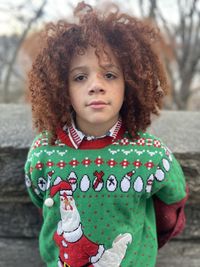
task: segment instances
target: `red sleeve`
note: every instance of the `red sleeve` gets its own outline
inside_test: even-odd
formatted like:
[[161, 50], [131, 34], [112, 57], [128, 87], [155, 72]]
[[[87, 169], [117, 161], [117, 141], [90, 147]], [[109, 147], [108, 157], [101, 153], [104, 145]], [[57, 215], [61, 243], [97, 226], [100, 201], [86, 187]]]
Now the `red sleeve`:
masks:
[[84, 250], [88, 255], [95, 256], [98, 254], [99, 245], [95, 243], [90, 240], [85, 236], [83, 236], [82, 239], [82, 245], [84, 249]]
[[158, 244], [158, 248], [161, 248], [167, 242], [172, 238], [176, 236], [181, 233], [185, 226], [185, 220], [186, 222], [184, 210], [185, 204], [188, 198], [188, 193], [189, 191], [187, 186], [186, 191], [186, 197], [180, 201], [169, 205], [160, 200], [158, 197], [154, 196], [154, 203], [156, 218], [157, 232]]

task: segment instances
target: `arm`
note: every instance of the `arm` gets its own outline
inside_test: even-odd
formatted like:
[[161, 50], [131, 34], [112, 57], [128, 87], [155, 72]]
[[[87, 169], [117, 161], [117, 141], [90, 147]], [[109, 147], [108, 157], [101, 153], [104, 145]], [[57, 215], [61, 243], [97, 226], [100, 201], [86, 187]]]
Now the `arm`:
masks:
[[153, 197], [154, 204], [156, 217], [157, 232], [158, 240], [158, 247], [161, 248], [167, 242], [172, 238], [181, 233], [184, 228], [186, 219], [185, 220], [185, 215], [184, 210], [185, 204], [188, 198], [188, 194], [189, 190], [187, 186], [186, 189], [186, 197], [184, 198], [180, 201], [176, 203], [171, 204], [167, 204], [165, 203], [156, 196]]
[[185, 178], [181, 167], [179, 163], [169, 149], [163, 144], [162, 155], [159, 162], [157, 166], [156, 172], [154, 174], [154, 180], [151, 193], [150, 193], [153, 198], [157, 228], [158, 246], [160, 248], [169, 240], [173, 237], [177, 235], [183, 230], [185, 223], [185, 219], [184, 208], [186, 201], [188, 198], [188, 189], [185, 182]]
[[40, 159], [35, 155], [35, 151], [38, 152], [40, 152], [40, 148], [37, 148], [35, 144], [37, 143], [37, 136], [35, 140], [34, 140], [32, 145], [29, 151], [26, 162], [24, 167], [25, 175], [25, 182], [27, 189], [27, 190], [32, 201], [38, 208], [42, 208], [43, 204], [43, 200], [44, 190], [40, 190], [42, 189], [39, 187], [39, 180], [42, 179], [43, 175], [43, 171], [36, 167]]

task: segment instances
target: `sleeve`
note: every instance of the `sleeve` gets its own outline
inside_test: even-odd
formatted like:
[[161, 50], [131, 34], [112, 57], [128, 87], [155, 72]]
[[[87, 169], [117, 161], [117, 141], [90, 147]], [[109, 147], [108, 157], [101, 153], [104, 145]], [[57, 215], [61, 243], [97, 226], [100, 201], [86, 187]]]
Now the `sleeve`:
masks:
[[158, 247], [159, 249], [165, 245], [170, 239], [180, 234], [183, 230], [184, 229], [186, 220], [184, 210], [185, 204], [188, 198], [188, 187], [186, 190], [187, 194], [185, 198], [178, 202], [170, 205], [166, 204], [157, 197], [155, 195], [153, 199], [154, 203], [156, 220], [157, 231]]
[[24, 167], [25, 175], [25, 182], [27, 189], [29, 195], [32, 201], [37, 207], [42, 208], [43, 204], [44, 191], [46, 182], [44, 178], [43, 179], [42, 167], [41, 169], [42, 164], [40, 159], [39, 157], [35, 155], [40, 155], [40, 153], [39, 148], [34, 149], [34, 141], [33, 144], [29, 151], [27, 159]]
[[154, 174], [153, 182], [152, 186], [151, 195], [156, 195], [160, 200], [169, 205], [180, 201], [186, 197], [186, 185], [184, 175], [179, 163], [178, 162], [172, 153], [165, 147], [164, 151], [158, 164]]
[[181, 233], [184, 228], [185, 224], [185, 216], [184, 209], [188, 196], [188, 189], [186, 185], [184, 175], [180, 165], [172, 153], [165, 147], [163, 155], [157, 167], [156, 171], [154, 175], [154, 181], [152, 190], [155, 212], [157, 229], [158, 243], [160, 249], [167, 241]]

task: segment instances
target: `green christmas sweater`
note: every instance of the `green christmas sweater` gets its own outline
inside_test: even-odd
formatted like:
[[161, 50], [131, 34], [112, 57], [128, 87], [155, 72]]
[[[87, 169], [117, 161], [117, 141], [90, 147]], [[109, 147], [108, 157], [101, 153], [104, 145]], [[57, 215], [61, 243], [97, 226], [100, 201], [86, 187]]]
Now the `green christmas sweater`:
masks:
[[179, 202], [186, 196], [184, 176], [178, 162], [168, 148], [156, 137], [147, 133], [140, 133], [138, 139], [134, 142], [126, 132], [118, 139], [110, 141], [87, 141], [85, 147], [77, 150], [70, 144], [69, 140], [58, 139], [54, 145], [50, 145], [48, 134], [44, 133], [36, 137], [29, 152], [25, 168], [25, 178], [27, 189], [32, 200], [43, 212], [43, 223], [39, 239], [39, 243], [41, 256], [48, 267], [64, 266], [77, 267], [89, 266], [102, 267], [154, 267], [158, 248], [154, 205], [152, 196], [156, 195], [159, 199], [168, 204]]

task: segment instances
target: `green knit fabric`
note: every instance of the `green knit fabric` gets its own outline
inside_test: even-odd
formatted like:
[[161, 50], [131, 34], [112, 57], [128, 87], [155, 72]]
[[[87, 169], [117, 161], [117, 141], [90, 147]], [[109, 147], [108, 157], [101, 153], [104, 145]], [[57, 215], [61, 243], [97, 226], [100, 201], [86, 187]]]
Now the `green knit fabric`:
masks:
[[[155, 267], [157, 252], [157, 241], [155, 217], [152, 195], [156, 194], [161, 200], [168, 204], [176, 203], [185, 197], [185, 180], [179, 164], [166, 146], [156, 137], [147, 133], [140, 133], [140, 138], [134, 142], [125, 133], [124, 137], [103, 148], [97, 149], [75, 149], [64, 144], [58, 140], [54, 146], [49, 145], [48, 134], [42, 134], [36, 137], [29, 152], [25, 168], [27, 189], [34, 204], [43, 209], [43, 223], [39, 239], [41, 256], [48, 267], [57, 267], [59, 257], [62, 253], [54, 239], [54, 235], [58, 231], [61, 218], [60, 204], [61, 200], [59, 192], [55, 193], [52, 198], [54, 202], [52, 207], [44, 206], [44, 201], [50, 197], [50, 191], [56, 180], [67, 181], [73, 180], [72, 188], [73, 192], [72, 196], [79, 215], [83, 233], [86, 238], [97, 245], [102, 245], [107, 252], [113, 245], [113, 241], [121, 234], [131, 234], [133, 240], [128, 243], [124, 258], [120, 264], [121, 267]], [[77, 263], [69, 264], [71, 254], [65, 255], [67, 266], [80, 267], [78, 260], [82, 256], [77, 250]], [[96, 254], [88, 255], [89, 259]], [[94, 264], [89, 266], [99, 266]]]

